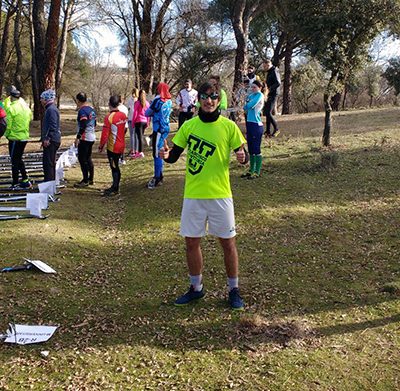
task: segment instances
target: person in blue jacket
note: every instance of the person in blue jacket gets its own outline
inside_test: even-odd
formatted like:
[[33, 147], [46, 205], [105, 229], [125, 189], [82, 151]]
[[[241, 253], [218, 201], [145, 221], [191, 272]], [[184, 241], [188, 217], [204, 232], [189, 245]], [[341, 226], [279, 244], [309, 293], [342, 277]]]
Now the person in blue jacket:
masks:
[[255, 179], [259, 177], [260, 175], [262, 163], [261, 144], [263, 133], [263, 124], [261, 118], [261, 114], [264, 103], [264, 96], [261, 91], [262, 87], [262, 83], [256, 79], [251, 85], [251, 92], [246, 99], [246, 103], [243, 107], [246, 113], [246, 135], [250, 158], [250, 167], [249, 171], [241, 176], [242, 178]]
[[169, 86], [165, 83], [159, 83], [157, 87], [157, 94], [156, 96], [145, 113], [146, 117], [152, 117], [152, 126], [153, 130], [152, 137], [152, 144], [154, 163], [154, 177], [150, 179], [147, 185], [148, 189], [153, 189], [163, 183], [163, 161], [159, 156], [160, 149], [164, 147], [164, 142], [167, 138], [170, 130], [170, 116], [172, 109], [171, 95], [169, 91]]

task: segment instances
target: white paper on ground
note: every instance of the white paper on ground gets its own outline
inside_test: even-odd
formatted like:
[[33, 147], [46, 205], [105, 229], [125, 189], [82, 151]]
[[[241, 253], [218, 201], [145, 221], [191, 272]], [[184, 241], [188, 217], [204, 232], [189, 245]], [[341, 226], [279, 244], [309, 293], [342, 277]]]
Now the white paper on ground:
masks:
[[56, 181], [49, 181], [41, 183], [38, 185], [40, 193], [43, 193], [48, 194], [52, 196], [54, 196], [56, 192]]
[[42, 209], [47, 209], [48, 207], [48, 194], [44, 193], [29, 193], [27, 194], [26, 203], [26, 208], [29, 209], [30, 214], [39, 217], [41, 217], [41, 213]]
[[37, 259], [33, 260], [33, 259], [24, 258], [25, 261], [31, 264], [36, 267], [41, 271], [44, 273], [48, 274], [52, 274], [57, 273], [55, 270], [46, 263], [42, 262], [44, 261], [40, 261]]
[[48, 265], [42, 261], [38, 260], [32, 260], [25, 258], [24, 259], [25, 261], [33, 265], [41, 271], [47, 274], [53, 274], [57, 273], [55, 270]]
[[7, 336], [4, 342], [7, 343], [13, 343], [17, 344], [22, 345], [45, 342], [51, 338], [56, 330], [58, 326], [29, 325], [13, 324], [9, 324], [9, 329], [7, 332]]
[[56, 168], [56, 186], [59, 186], [60, 185], [60, 181], [64, 179], [64, 170], [61, 166], [60, 168]]

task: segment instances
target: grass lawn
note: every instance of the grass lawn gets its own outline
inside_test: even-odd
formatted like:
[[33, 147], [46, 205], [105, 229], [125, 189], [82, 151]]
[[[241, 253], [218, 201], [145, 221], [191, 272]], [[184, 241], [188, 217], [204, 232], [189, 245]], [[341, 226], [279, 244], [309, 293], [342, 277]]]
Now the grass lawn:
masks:
[[[352, 111], [335, 115], [332, 150], [319, 148], [323, 122], [322, 114], [297, 115], [280, 119], [282, 135], [263, 146], [264, 168], [262, 179], [250, 181], [239, 178], [244, 169], [231, 159], [231, 183], [234, 195], [241, 271], [241, 290], [247, 306], [243, 314], [232, 313], [226, 303], [225, 277], [221, 250], [213, 236], [203, 239], [205, 264], [204, 279], [207, 297], [193, 306], [178, 309], [171, 304], [188, 286], [183, 241], [178, 235], [184, 180], [184, 157], [174, 165], [166, 165], [164, 185], [150, 192], [144, 185], [152, 175], [152, 160], [148, 150], [145, 159], [130, 161], [123, 167], [121, 196], [109, 199], [100, 198], [100, 191], [109, 185], [111, 175], [104, 155], [95, 154], [95, 185], [87, 189], [73, 189], [72, 184], [80, 179], [80, 169], [76, 167], [65, 173], [69, 182], [60, 203], [50, 205], [50, 219], [0, 222], [0, 267], [19, 264], [23, 257], [43, 260], [59, 272], [54, 276], [30, 272], [0, 274], [0, 333], [6, 330], [9, 322], [60, 325], [53, 338], [45, 344], [26, 346], [0, 344], [0, 390], [296, 390], [400, 390], [400, 154], [399, 109], [392, 108], [364, 111]], [[41, 357], [41, 350], [50, 350], [48, 358]], [[72, 135], [64, 137], [65, 146], [73, 140]], [[74, 124], [71, 118], [65, 127], [71, 129]]]

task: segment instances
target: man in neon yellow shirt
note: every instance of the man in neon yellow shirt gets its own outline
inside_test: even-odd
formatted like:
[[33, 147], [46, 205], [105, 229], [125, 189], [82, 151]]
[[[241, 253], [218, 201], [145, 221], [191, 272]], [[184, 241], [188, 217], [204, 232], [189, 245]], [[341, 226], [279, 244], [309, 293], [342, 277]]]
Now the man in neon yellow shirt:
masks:
[[202, 237], [206, 235], [206, 225], [209, 233], [218, 237], [223, 249], [226, 270], [229, 288], [229, 302], [232, 309], [241, 310], [245, 307], [239, 292], [238, 281], [239, 263], [235, 240], [236, 231], [232, 196], [229, 177], [229, 166], [231, 150], [235, 151], [237, 160], [241, 163], [246, 163], [246, 153], [244, 149], [245, 138], [235, 123], [220, 115], [219, 105], [221, 96], [219, 87], [210, 83], [204, 83], [199, 90], [200, 107], [198, 116], [184, 123], [173, 139], [174, 147], [170, 150], [166, 142], [159, 156], [169, 163], [175, 163], [183, 151], [187, 147], [186, 176], [180, 234], [185, 237], [187, 262], [190, 276], [190, 288], [185, 294], [176, 299], [175, 305], [185, 305], [204, 296], [204, 291], [202, 281], [203, 259], [200, 244]]
[[[32, 112], [24, 100], [20, 96], [20, 92], [15, 87], [10, 90], [10, 99], [9, 104], [5, 107], [7, 115], [7, 127], [4, 135], [9, 141], [9, 150], [12, 166], [12, 184], [9, 190], [18, 190], [31, 188], [32, 186], [28, 178], [24, 163], [22, 159], [23, 153], [29, 138], [29, 133], [30, 123], [32, 119]], [[21, 173], [22, 180], [18, 184], [19, 177], [19, 173]]]

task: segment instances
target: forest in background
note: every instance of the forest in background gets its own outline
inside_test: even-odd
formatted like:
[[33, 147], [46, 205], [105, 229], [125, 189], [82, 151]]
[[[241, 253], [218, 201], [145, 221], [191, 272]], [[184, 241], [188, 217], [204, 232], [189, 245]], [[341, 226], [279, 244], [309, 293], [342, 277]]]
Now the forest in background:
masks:
[[[399, 34], [400, 0], [311, 0], [304, 1], [247, 0], [233, 1], [227, 0], [197, 1], [169, 0], [117, 1], [57, 0], [1, 0], [0, 92], [5, 96], [8, 85], [14, 84], [33, 105], [35, 120], [40, 118], [39, 93], [46, 88], [56, 88], [58, 99], [73, 98], [78, 90], [86, 91], [97, 110], [105, 106], [109, 95], [117, 93], [127, 97], [134, 85], [151, 93], [158, 81], [166, 81], [176, 93], [186, 78], [191, 78], [195, 85], [204, 80], [211, 74], [219, 74], [230, 97], [239, 88], [248, 65], [254, 65], [260, 77], [264, 79], [261, 64], [268, 57], [281, 71], [283, 87], [278, 109], [283, 114], [325, 111], [324, 144], [330, 144], [331, 112], [336, 110], [397, 104], [397, 97], [400, 90], [400, 59], [382, 54]], [[111, 51], [97, 44], [98, 28], [113, 29], [121, 54], [127, 58], [127, 67], [122, 69], [114, 65]]]

